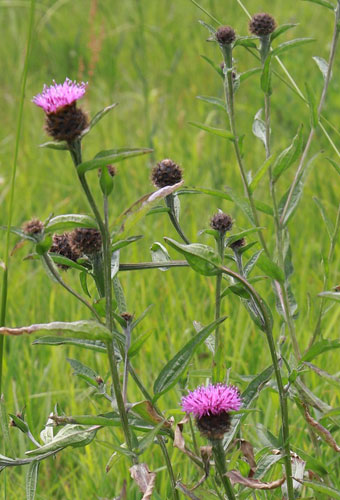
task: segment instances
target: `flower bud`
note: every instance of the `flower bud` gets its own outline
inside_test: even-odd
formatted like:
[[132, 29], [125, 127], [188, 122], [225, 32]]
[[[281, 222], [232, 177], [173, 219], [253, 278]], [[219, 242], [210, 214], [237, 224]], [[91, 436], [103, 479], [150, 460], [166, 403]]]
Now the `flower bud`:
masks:
[[31, 220], [24, 223], [22, 227], [23, 230], [25, 234], [30, 235], [35, 235], [40, 233], [43, 231], [44, 227], [43, 223], [38, 219], [36, 218], [32, 218]]
[[246, 241], [245, 238], [240, 238], [242, 239], [237, 240], [230, 244], [230, 248], [235, 252], [236, 252], [246, 245]]
[[226, 232], [231, 230], [233, 223], [231, 216], [226, 214], [221, 211], [220, 211], [214, 215], [211, 220], [210, 225], [212, 229], [217, 230], [220, 234], [224, 235]]
[[258, 13], [253, 16], [249, 22], [249, 29], [252, 34], [261, 37], [270, 35], [274, 31], [276, 27], [276, 22], [274, 18], [270, 14], [264, 13]]
[[92, 255], [101, 252], [102, 242], [101, 233], [97, 230], [93, 228], [77, 228], [71, 232], [69, 236], [69, 240], [72, 251], [87, 255]]
[[228, 45], [232, 44], [235, 40], [236, 36], [235, 32], [233, 28], [229, 26], [223, 26], [219, 28], [218, 28], [216, 32], [216, 38], [217, 42], [221, 45]]
[[182, 169], [174, 162], [170, 159], [164, 159], [155, 166], [152, 170], [151, 177], [152, 181], [156, 187], [161, 188], [166, 186], [170, 186], [176, 184], [182, 180]]
[[[53, 243], [48, 252], [57, 254], [67, 258], [75, 262], [81, 257], [81, 253], [75, 249], [71, 247], [69, 238], [71, 233], [67, 232], [60, 235], [55, 233], [53, 236]], [[60, 269], [67, 270], [69, 266], [57, 263], [57, 265]]]

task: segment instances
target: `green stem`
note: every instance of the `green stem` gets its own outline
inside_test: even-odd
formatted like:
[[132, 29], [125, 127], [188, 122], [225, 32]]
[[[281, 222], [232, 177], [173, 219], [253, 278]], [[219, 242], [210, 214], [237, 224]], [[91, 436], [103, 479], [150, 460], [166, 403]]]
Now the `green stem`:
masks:
[[284, 388], [273, 336], [272, 332], [271, 321], [263, 301], [261, 297], [249, 282], [239, 274], [224, 266], [221, 267], [222, 272], [232, 277], [242, 283], [254, 299], [263, 319], [263, 326], [265, 331], [273, 365], [279, 394], [281, 414], [282, 426], [284, 456], [288, 496], [289, 500], [294, 500], [294, 493], [292, 475], [292, 470], [290, 454], [290, 446], [289, 425], [287, 399], [287, 394]]
[[166, 196], [165, 200], [166, 204], [170, 211], [169, 212], [169, 217], [175, 229], [181, 238], [186, 244], [190, 244], [190, 242], [182, 230], [178, 220], [176, 216], [174, 202], [174, 196], [172, 193], [167, 196]]
[[223, 485], [224, 489], [229, 500], [237, 500], [231, 483], [226, 473], [227, 473], [226, 466], [225, 453], [223, 448], [223, 444], [222, 440], [218, 439], [219, 440], [211, 441], [215, 464], [217, 470]]
[[[220, 327], [218, 325], [215, 330], [215, 336], [214, 355], [212, 373], [212, 379], [214, 383], [222, 382], [224, 377], [223, 374], [223, 369], [224, 353], [220, 331]], [[221, 272], [216, 275], [215, 303], [215, 320], [219, 320], [221, 313], [221, 298], [222, 278], [222, 274]], [[224, 249], [225, 235], [220, 233], [217, 241], [218, 251], [222, 264], [224, 259], [224, 255], [225, 247]]]
[[[10, 185], [9, 199], [8, 218], [4, 258], [4, 273], [2, 285], [1, 298], [0, 326], [5, 326], [6, 315], [8, 288], [9, 258], [10, 238], [10, 227], [11, 229], [14, 202], [15, 184], [20, 141], [23, 117], [23, 111], [25, 99], [25, 93], [28, 71], [30, 53], [31, 49], [35, 10], [35, 0], [31, 0], [26, 47], [24, 66], [22, 74], [21, 86], [18, 113], [14, 153], [12, 169]], [[2, 384], [3, 365], [4, 349], [4, 336], [1, 336], [0, 341], [0, 394], [1, 396]]]
[[[106, 196], [104, 196], [104, 223], [88, 185], [85, 176], [81, 174], [77, 171], [79, 180], [96, 219], [101, 234], [103, 247], [104, 275], [104, 282], [106, 305], [106, 326], [111, 332], [113, 327], [112, 302], [111, 263], [111, 257], [110, 238], [108, 216], [108, 201]], [[107, 348], [110, 368], [115, 396], [125, 438], [128, 449], [132, 451], [132, 442], [125, 405], [123, 400], [119, 377], [118, 366], [114, 351], [113, 342], [107, 342]], [[71, 155], [76, 168], [82, 162], [81, 143], [79, 139], [68, 145]], [[133, 462], [137, 459], [133, 457]]]
[[169, 455], [165, 444], [162, 436], [157, 436], [157, 439], [160, 445], [165, 461], [167, 469], [169, 474], [170, 481], [172, 488], [173, 499], [178, 500], [180, 499], [178, 491], [176, 487], [176, 481], [173, 470]]
[[[254, 220], [256, 226], [260, 227], [258, 215], [250, 188], [248, 182], [245, 168], [243, 162], [239, 146], [239, 142], [237, 134], [234, 107], [234, 95], [232, 71], [233, 70], [232, 59], [232, 50], [230, 45], [226, 45], [222, 51], [226, 68], [226, 73], [224, 81], [225, 100], [226, 100], [230, 126], [231, 131], [234, 137], [233, 141], [235, 153], [243, 184], [245, 193], [249, 201]], [[267, 255], [269, 254], [262, 230], [259, 229], [258, 232], [261, 243]]]
[[57, 271], [54, 266], [53, 262], [46, 252], [42, 257], [43, 261], [45, 262], [46, 266], [50, 272], [59, 284], [87, 307], [101, 324], [101, 319], [97, 312], [88, 301], [79, 294], [68, 285], [64, 281], [61, 276]]
[[[324, 84], [318, 107], [318, 115], [320, 119], [321, 112], [323, 108], [331, 77], [339, 35], [338, 23], [340, 19], [340, 5], [338, 0], [335, 12], [335, 17], [332, 41], [328, 63], [327, 73], [324, 82]], [[315, 132], [315, 128], [312, 125], [308, 139], [295, 175], [289, 191], [288, 196], [281, 215], [280, 222], [283, 223], [295, 189], [296, 185], [301, 177], [305, 162], [309, 152]]]
[[164, 267], [187, 267], [190, 265], [185, 261], [177, 260], [179, 261], [167, 261], [165, 266], [165, 262], [150, 262], [134, 263], [120, 264], [119, 269], [119, 271], [133, 271], [137, 270], [158, 269]]

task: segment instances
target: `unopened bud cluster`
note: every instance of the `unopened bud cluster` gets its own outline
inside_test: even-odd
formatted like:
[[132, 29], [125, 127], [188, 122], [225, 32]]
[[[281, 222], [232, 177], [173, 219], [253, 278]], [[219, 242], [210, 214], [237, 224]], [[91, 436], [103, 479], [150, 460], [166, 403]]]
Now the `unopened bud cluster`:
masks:
[[24, 223], [22, 227], [23, 230], [25, 234], [30, 235], [36, 235], [42, 232], [44, 228], [43, 224], [40, 220], [36, 218], [32, 218], [31, 220]]
[[211, 228], [221, 233], [221, 234], [225, 234], [226, 232], [231, 230], [233, 223], [231, 216], [221, 211], [220, 211], [214, 215], [211, 220], [210, 224]]
[[[98, 230], [91, 228], [76, 228], [75, 230], [61, 234], [53, 234], [53, 244], [48, 252], [57, 254], [67, 258], [75, 262], [84, 255], [92, 255], [101, 252], [102, 240], [101, 235]], [[60, 268], [65, 270], [68, 269], [68, 265], [57, 264]]]
[[156, 187], [162, 188], [166, 186], [170, 186], [176, 184], [182, 180], [182, 169], [174, 162], [170, 159], [164, 159], [155, 166], [152, 170], [151, 177], [152, 181]]
[[217, 42], [221, 45], [228, 45], [232, 44], [235, 40], [236, 38], [236, 34], [233, 28], [229, 26], [223, 26], [219, 28], [218, 28], [216, 32], [216, 38]]
[[270, 35], [276, 28], [276, 22], [274, 18], [270, 14], [264, 13], [258, 13], [253, 16], [249, 22], [249, 29], [252, 34], [261, 37]]

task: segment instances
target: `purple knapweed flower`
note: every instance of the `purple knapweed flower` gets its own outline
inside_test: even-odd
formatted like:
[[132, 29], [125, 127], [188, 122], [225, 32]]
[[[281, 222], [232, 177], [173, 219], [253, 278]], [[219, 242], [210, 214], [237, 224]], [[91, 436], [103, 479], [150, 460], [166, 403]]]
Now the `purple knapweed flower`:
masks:
[[41, 94], [36, 95], [31, 101], [43, 109], [46, 114], [46, 121], [45, 128], [47, 133], [57, 141], [65, 141], [70, 144], [81, 136], [83, 131], [87, 129], [89, 122], [86, 114], [76, 106], [77, 100], [83, 97], [86, 91], [87, 83], [78, 83], [67, 78], [63, 84], [58, 84], [55, 82], [49, 88], [45, 85]]
[[238, 391], [235, 387], [222, 384], [211, 385], [207, 386], [201, 386], [191, 392], [186, 396], [182, 398], [182, 409], [187, 413], [193, 413], [194, 416], [199, 418], [205, 415], [216, 415], [220, 413], [239, 410], [241, 406], [241, 399]]
[[187, 413], [192, 413], [196, 419], [196, 423], [202, 435], [212, 440], [221, 439], [225, 433], [229, 430], [231, 419], [230, 411], [236, 411], [240, 409], [241, 405], [241, 398], [237, 387], [220, 384], [199, 387], [182, 398], [182, 409]]
[[66, 78], [64, 84], [58, 84], [54, 81], [53, 85], [50, 86], [44, 85], [43, 91], [32, 99], [32, 102], [43, 109], [47, 113], [56, 113], [61, 108], [72, 104], [79, 99], [83, 97], [86, 91], [87, 84], [83, 82], [79, 83]]

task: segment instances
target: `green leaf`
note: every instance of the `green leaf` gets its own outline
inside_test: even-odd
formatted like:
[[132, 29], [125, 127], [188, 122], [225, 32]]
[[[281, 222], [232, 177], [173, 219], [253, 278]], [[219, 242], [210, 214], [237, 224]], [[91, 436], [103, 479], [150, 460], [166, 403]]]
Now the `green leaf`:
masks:
[[315, 94], [308, 83], [309, 82], [305, 82], [306, 92], [310, 114], [310, 120], [312, 128], [317, 128], [319, 122], [318, 105]]
[[260, 67], [256, 68], [253, 68], [240, 74], [239, 76], [240, 82], [241, 83], [250, 77], [258, 73], [262, 72], [262, 68]]
[[150, 422], [153, 425], [157, 425], [160, 423], [164, 424], [164, 418], [160, 415], [158, 413], [150, 401], [141, 401], [141, 402], [135, 403], [131, 406], [131, 411], [141, 417], [146, 421]]
[[[274, 371], [272, 364], [258, 375], [255, 376], [241, 396], [242, 398], [242, 409], [249, 409], [251, 405], [256, 398], [260, 393], [262, 389], [267, 383], [270, 379]], [[241, 422], [245, 419], [248, 414], [239, 414], [234, 416], [232, 420], [230, 429], [223, 439], [224, 449], [226, 449], [235, 438], [239, 428]]]
[[142, 197], [126, 210], [117, 218], [115, 222], [115, 226], [120, 226], [120, 237], [124, 240], [127, 235], [133, 226], [139, 222], [147, 213], [151, 207], [158, 203], [160, 199], [162, 199], [175, 192], [183, 183], [182, 181], [178, 183], [171, 186], [166, 186], [155, 191], [147, 194]]
[[146, 332], [137, 338], [131, 345], [128, 352], [129, 358], [130, 359], [135, 356], [139, 352], [141, 348], [153, 333], [151, 330], [150, 332]]
[[216, 33], [216, 29], [214, 27], [207, 23], [201, 20], [198, 20], [198, 23], [202, 25], [204, 27], [213, 35], [217, 34]]
[[262, 141], [265, 147], [266, 147], [266, 128], [265, 123], [261, 117], [262, 113], [262, 109], [260, 109], [256, 114], [254, 118], [252, 129], [254, 135]]
[[239, 196], [232, 188], [226, 186], [226, 190], [228, 194], [231, 199], [242, 211], [246, 216], [251, 224], [255, 227], [256, 225], [249, 201], [244, 197]]
[[228, 247], [233, 243], [246, 236], [255, 232], [257, 232], [261, 229], [265, 229], [262, 227], [254, 227], [256, 228], [251, 228], [240, 232], [233, 235], [229, 237], [225, 240], [225, 246]]
[[105, 342], [112, 341], [112, 336], [109, 330], [103, 325], [95, 321], [90, 320], [88, 321], [64, 322], [55, 322], [44, 324], [35, 324], [28, 326], [16, 328], [12, 328], [4, 327], [0, 328], [0, 334], [5, 335], [19, 336], [25, 334], [51, 334], [66, 335], [81, 339], [100, 340]]
[[271, 58], [270, 53], [266, 59], [262, 72], [261, 77], [261, 87], [262, 91], [266, 94], [271, 95], [272, 91], [271, 84]]
[[203, 96], [196, 96], [197, 98], [198, 99], [208, 103], [214, 105], [223, 110], [226, 111], [226, 107], [225, 102], [224, 100], [217, 97]]
[[29, 428], [27, 423], [21, 418], [20, 419], [17, 415], [9, 413], [10, 418], [14, 421], [15, 427], [19, 428], [25, 434], [29, 432]]
[[[54, 263], [76, 269], [85, 273], [86, 274], [88, 273], [88, 269], [80, 264], [79, 264], [68, 258], [61, 255], [52, 253], [48, 253], [49, 257], [51, 258]], [[30, 258], [33, 258], [31, 259], [39, 258], [38, 254], [35, 255], [31, 253]]]
[[98, 374], [93, 370], [79, 361], [74, 359], [68, 358], [66, 358], [66, 361], [70, 364], [74, 371], [73, 374], [79, 376], [85, 380], [89, 385], [97, 387], [98, 386], [97, 381]]
[[249, 275], [256, 264], [258, 259], [262, 253], [263, 251], [263, 249], [261, 249], [252, 256], [244, 267], [244, 274], [247, 279]]
[[335, 10], [335, 6], [330, 2], [327, 0], [302, 0], [304, 1], [308, 1], [312, 3], [315, 3], [323, 7], [325, 7], [329, 9], [334, 11]]
[[335, 161], [330, 158], [327, 158], [327, 159], [335, 169], [340, 176], [340, 165], [335, 162]]
[[139, 441], [138, 445], [138, 449], [137, 451], [138, 455], [142, 454], [145, 450], [151, 446], [153, 442], [157, 435], [160, 431], [163, 426], [163, 422], [160, 422], [157, 426], [148, 433]]
[[83, 291], [89, 297], [91, 297], [90, 293], [88, 289], [87, 280], [87, 274], [88, 276], [87, 270], [85, 270], [79, 274], [80, 283]]
[[100, 168], [115, 163], [134, 157], [151, 153], [154, 150], [146, 148], [123, 148], [119, 149], [115, 149], [107, 150], [102, 151], [95, 156], [94, 159], [84, 162], [77, 166], [78, 175], [82, 175], [91, 170]]
[[326, 78], [328, 73], [328, 63], [324, 58], [316, 56], [313, 56], [313, 59], [317, 65], [321, 72], [325, 81]]
[[321, 216], [326, 226], [327, 231], [330, 239], [332, 241], [333, 236], [334, 232], [334, 226], [332, 222], [330, 220], [327, 215], [324, 207], [322, 203], [318, 198], [314, 196], [313, 200], [317, 205], [320, 211]]
[[63, 141], [49, 141], [39, 145], [40, 148], [47, 148], [57, 150], [68, 150], [69, 148], [67, 142]]
[[109, 196], [113, 190], [114, 184], [113, 178], [109, 172], [108, 168], [107, 167], [103, 167], [100, 172], [100, 177], [99, 182], [101, 190], [104, 196]]
[[[158, 242], [154, 242], [150, 248], [151, 254], [152, 262], [163, 262], [165, 263], [171, 260], [166, 248], [162, 244]], [[167, 271], [169, 268], [165, 266], [158, 268], [162, 271]]]
[[256, 48], [256, 44], [255, 41], [257, 38], [258, 37], [248, 36], [243, 36], [237, 38], [234, 44], [234, 47], [239, 46], [241, 46], [247, 48]]
[[315, 39], [311, 38], [298, 38], [300, 39], [289, 40], [291, 41], [284, 42], [278, 46], [272, 51], [271, 55], [273, 56], [277, 56], [287, 51], [315, 41]]
[[224, 76], [223, 71], [219, 65], [218, 65], [212, 60], [206, 56], [205, 55], [201, 55], [201, 57], [217, 72], [224, 80]]
[[1, 433], [2, 439], [1, 437], [2, 448], [3, 450], [7, 450], [12, 453], [12, 448], [9, 431], [8, 422], [8, 416], [5, 402], [4, 397], [1, 393], [0, 396], [0, 425]]
[[[10, 230], [11, 233], [16, 235], [23, 239], [24, 239], [37, 243], [37, 240], [33, 237], [29, 235], [26, 234], [21, 228], [13, 226], [12, 227], [11, 225]], [[1, 230], [7, 231], [7, 226], [1, 225], [0, 227], [0, 231]]]
[[318, 294], [318, 296], [335, 301], [339, 302], [340, 300], [340, 292], [326, 291]]
[[74, 345], [78, 347], [81, 347], [98, 352], [105, 353], [107, 350], [105, 342], [71, 338], [63, 338], [51, 336], [45, 336], [47, 337], [42, 337], [33, 341], [32, 345], [49, 345], [53, 346], [66, 345]]
[[84, 428], [79, 425], [75, 425], [71, 425], [67, 425], [60, 430], [54, 437], [52, 441], [44, 445], [39, 448], [25, 452], [27, 456], [35, 456], [62, 449], [69, 446], [76, 447], [81, 447], [85, 446], [91, 442], [94, 438], [98, 429], [98, 426], [88, 429], [89, 428]]
[[171, 246], [179, 252], [184, 255], [189, 265], [197, 272], [206, 276], [216, 275], [219, 271], [218, 267], [222, 264], [220, 258], [216, 251], [211, 247], [197, 243], [187, 245], [179, 243], [172, 239], [165, 237], [165, 241]]
[[28, 469], [26, 475], [26, 500], [34, 500], [36, 492], [38, 476], [40, 461], [33, 461], [30, 465], [29, 463]]
[[[222, 298], [223, 298], [231, 293], [233, 293], [243, 298], [250, 299], [250, 295], [246, 288], [240, 283], [238, 284], [234, 284], [229, 286], [222, 292], [221, 297]], [[263, 276], [257, 276], [252, 278], [248, 279], [248, 282], [252, 284], [265, 279], [267, 278]]]
[[131, 327], [131, 331], [133, 331], [138, 325], [146, 316], [149, 312], [154, 306], [153, 304], [150, 304], [136, 320], [132, 322]]
[[282, 283], [284, 282], [285, 278], [284, 274], [281, 268], [268, 257], [264, 254], [262, 253], [258, 258], [257, 262], [257, 266], [269, 277]]
[[[340, 491], [335, 489], [335, 488], [328, 486], [323, 483], [319, 483], [305, 479], [301, 482], [307, 487], [310, 488], [314, 491], [319, 492], [317, 493], [322, 493], [328, 496], [333, 500], [340, 500]], [[314, 0], [317, 4], [316, 0]]]
[[290, 146], [283, 151], [277, 158], [273, 167], [273, 179], [275, 183], [284, 172], [293, 165], [295, 161], [297, 161], [301, 154], [303, 146], [303, 142], [302, 127], [299, 128]]
[[51, 218], [47, 224], [45, 230], [49, 232], [70, 231], [70, 230], [78, 227], [87, 228], [92, 228], [97, 229], [98, 227], [96, 222], [94, 218], [90, 216], [86, 215], [74, 214], [64, 214], [66, 215], [61, 215]]
[[115, 275], [112, 281], [113, 287], [114, 292], [117, 303], [119, 313], [122, 314], [126, 312], [127, 312], [127, 307], [124, 293], [123, 288], [117, 275]]
[[215, 328], [227, 318], [223, 317], [200, 330], [171, 360], [167, 363], [158, 376], [154, 384], [154, 391], [156, 398], [171, 389], [186, 369], [197, 348], [201, 345]]
[[81, 137], [83, 137], [89, 133], [105, 115], [113, 109], [118, 105], [118, 103], [114, 103], [104, 108], [95, 114], [91, 121], [90, 122], [89, 126], [82, 132]]
[[[314, 360], [313, 359], [316, 357], [325, 352], [339, 348], [340, 348], [340, 340], [322, 340], [322, 341], [315, 343], [307, 352], [301, 359], [301, 362]], [[339, 297], [339, 301], [340, 299], [340, 293], [338, 293]]]
[[139, 240], [144, 237], [142, 236], [144, 235], [139, 235], [137, 236], [132, 236], [126, 239], [117, 241], [112, 244], [111, 251], [114, 252], [129, 245], [134, 242]]
[[270, 35], [271, 42], [287, 31], [297, 26], [297, 24], [291, 23], [290, 24], [286, 24], [282, 25], [275, 29], [275, 31]]
[[225, 138], [225, 139], [234, 140], [234, 136], [231, 132], [226, 130], [213, 127], [201, 123], [195, 122], [187, 122], [191, 125], [200, 129], [208, 132], [215, 135]]
[[258, 185], [260, 181], [266, 173], [267, 171], [273, 164], [276, 160], [277, 159], [277, 155], [271, 155], [263, 164], [258, 170], [255, 174], [249, 185], [249, 186], [251, 193], [253, 193]]

